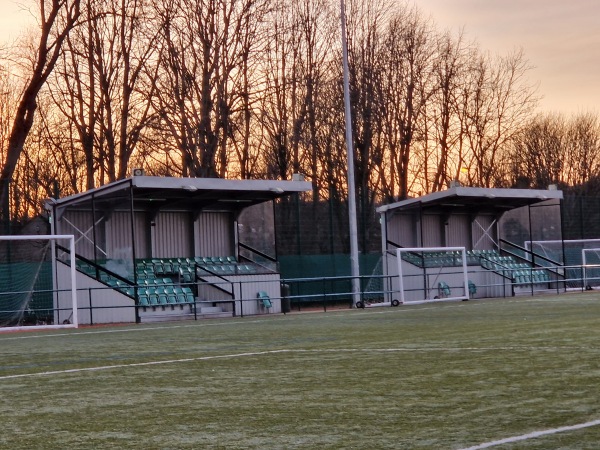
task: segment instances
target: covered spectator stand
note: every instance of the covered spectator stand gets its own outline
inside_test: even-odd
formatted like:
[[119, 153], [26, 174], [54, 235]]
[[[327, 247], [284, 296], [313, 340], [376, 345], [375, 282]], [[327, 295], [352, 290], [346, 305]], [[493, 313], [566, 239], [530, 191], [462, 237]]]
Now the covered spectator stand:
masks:
[[[50, 214], [53, 234], [74, 234], [75, 242], [79, 293], [80, 323], [132, 322], [172, 319], [177, 316], [190, 317], [225, 315], [246, 315], [279, 312], [281, 307], [272, 202], [278, 198], [311, 190], [311, 183], [302, 181], [243, 180], [142, 176], [122, 180], [76, 195], [47, 201], [46, 208]], [[258, 292], [264, 292], [272, 298], [269, 309], [257, 297]]]
[[[377, 211], [381, 214], [382, 245], [384, 273], [390, 281], [389, 292], [396, 289], [394, 275], [398, 275], [396, 249], [401, 248], [464, 247], [468, 253], [469, 279], [475, 287], [478, 298], [511, 295], [523, 288], [528, 289], [535, 284], [549, 288], [555, 288], [562, 275], [555, 267], [562, 262], [560, 255], [555, 261], [532, 250], [528, 243], [541, 240], [562, 240], [562, 223], [561, 204], [563, 196], [562, 191], [552, 188], [545, 190], [466, 187], [455, 185], [446, 190], [382, 206]], [[407, 272], [424, 273], [427, 268], [441, 268], [453, 261], [453, 255], [437, 255], [425, 261], [422, 256], [406, 254]], [[439, 287], [442, 276], [434, 286], [425, 286], [426, 297], [439, 296]], [[426, 281], [415, 276], [412, 283], [422, 286]], [[555, 268], [550, 271], [534, 272], [551, 266]]]

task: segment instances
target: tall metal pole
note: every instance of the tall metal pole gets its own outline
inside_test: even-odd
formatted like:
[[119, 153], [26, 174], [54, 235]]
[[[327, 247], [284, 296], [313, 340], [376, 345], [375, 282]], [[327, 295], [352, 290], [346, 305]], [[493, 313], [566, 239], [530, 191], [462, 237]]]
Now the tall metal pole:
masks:
[[360, 300], [360, 274], [358, 250], [357, 221], [355, 187], [354, 158], [350, 99], [349, 84], [348, 51], [347, 46], [346, 23], [345, 5], [344, 0], [340, 0], [343, 62], [344, 100], [345, 108], [346, 138], [348, 167], [347, 169], [348, 193], [350, 252], [352, 283], [352, 303], [354, 308]]

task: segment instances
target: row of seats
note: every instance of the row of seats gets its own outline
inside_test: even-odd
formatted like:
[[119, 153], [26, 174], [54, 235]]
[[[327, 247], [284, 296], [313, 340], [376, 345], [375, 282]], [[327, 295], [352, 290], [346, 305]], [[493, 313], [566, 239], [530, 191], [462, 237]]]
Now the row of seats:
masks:
[[252, 264], [238, 264], [234, 256], [220, 257], [170, 258], [160, 259], [156, 258], [139, 260], [135, 265], [135, 274], [128, 275], [129, 283], [113, 276], [100, 265], [96, 266], [79, 261], [77, 268], [92, 277], [97, 278], [108, 286], [118, 290], [131, 297], [135, 296], [134, 284], [137, 280], [139, 305], [146, 306], [189, 303], [194, 302], [194, 294], [189, 286], [196, 282], [198, 277], [213, 275], [251, 274], [256, 273], [256, 266]]
[[[178, 304], [193, 303], [195, 300], [191, 287], [174, 285], [170, 279], [166, 278], [156, 279], [154, 285], [147, 282], [138, 286], [138, 292], [139, 304], [142, 306], [149, 306], [171, 304]], [[135, 291], [134, 287], [119, 280], [109, 280], [107, 284], [117, 290], [131, 297], [135, 297]]]
[[219, 275], [253, 274], [258, 272], [256, 266], [251, 265], [247, 264], [222, 264], [220, 265], [203, 265], [199, 266], [196, 272], [200, 276], [206, 273], [210, 274]]
[[550, 274], [546, 270], [540, 269], [529, 269], [527, 270], [518, 270], [512, 273], [512, 278], [516, 284], [528, 284], [547, 283], [551, 281]]
[[494, 270], [501, 270], [508, 269], [512, 270], [532, 268], [530, 264], [524, 263], [518, 263], [511, 257], [500, 257], [497, 259], [491, 260], [485, 259], [481, 259], [481, 266], [487, 269]]
[[[176, 285], [171, 278], [158, 276], [154, 271], [155, 266], [144, 263], [136, 265], [138, 285], [138, 292], [139, 304], [143, 306], [149, 306], [173, 304], [189, 304], [195, 301], [193, 292], [189, 287]], [[113, 277], [107, 272], [101, 268], [97, 268], [84, 262], [78, 262], [78, 269], [92, 277], [96, 278], [96, 272], [98, 272], [99, 280], [111, 287], [133, 298], [135, 296], [134, 281], [130, 276], [130, 283], [121, 280]]]
[[[96, 271], [97, 271], [96, 267], [92, 266], [92, 265], [80, 260], [78, 260], [76, 264], [78, 270], [94, 278], [96, 278]], [[109, 278], [107, 273], [100, 270], [100, 274], [101, 280], [103, 275], [108, 277]]]
[[183, 258], [155, 259], [139, 261], [136, 266], [138, 269], [138, 278], [144, 279], [150, 276], [171, 275], [177, 275], [182, 283], [191, 283], [196, 281], [196, 276], [200, 277], [209, 274], [219, 275], [252, 274], [257, 272], [257, 266], [250, 264], [239, 264], [234, 256], [225, 256], [223, 257], [205, 257]]
[[[458, 267], [463, 265], [462, 252], [458, 251], [446, 251], [444, 252], [417, 252], [403, 253], [402, 259], [419, 267]], [[494, 250], [466, 250], [466, 259], [467, 265], [480, 265], [483, 258], [500, 257]]]
[[193, 293], [189, 287], [163, 286], [165, 287], [148, 287], [140, 292], [138, 294], [139, 304], [145, 307], [150, 306], [184, 304], [191, 304], [195, 302], [195, 299]]
[[[258, 272], [259, 266], [247, 263], [239, 263], [234, 256], [223, 256], [221, 257], [168, 258], [155, 258], [138, 260], [135, 264], [136, 279], [139, 281], [159, 279], [166, 277], [178, 277], [187, 283], [195, 281], [196, 273], [197, 275], [209, 273], [221, 275], [242, 274], [252, 274]], [[96, 267], [80, 261], [77, 268], [96, 279]], [[112, 278], [106, 271], [102, 270], [103, 264], [99, 263], [99, 279], [105, 283]], [[133, 283], [134, 277], [132, 272], [128, 277]], [[198, 272], [199, 268], [203, 272]]]
[[145, 259], [141, 260], [136, 263], [136, 269], [139, 271], [151, 271], [157, 275], [170, 275], [177, 274], [181, 268], [193, 268], [198, 265], [210, 265], [233, 264], [237, 264], [236, 258], [232, 256], [226, 256], [224, 257], [209, 257], [165, 258], [159, 258]]
[[496, 254], [489, 254], [481, 258], [481, 266], [487, 269], [503, 273], [510, 277], [515, 284], [527, 284], [546, 283], [552, 281], [548, 271], [541, 269], [534, 269], [530, 264], [524, 263], [519, 263], [511, 256], [500, 256]]
[[437, 267], [460, 266], [462, 265], [462, 257], [460, 252], [454, 252], [451, 251], [447, 252], [410, 252], [402, 253], [402, 259], [410, 263], [419, 267]]
[[495, 259], [500, 257], [496, 250], [486, 249], [482, 250], [475, 249], [466, 251], [467, 265], [482, 265], [482, 262]]
[[[539, 269], [533, 269], [531, 265], [517, 262], [512, 256], [501, 256], [496, 250], [468, 250], [466, 253], [467, 265], [480, 265], [486, 269], [505, 273], [517, 284], [546, 283], [552, 280], [547, 270]], [[447, 267], [458, 266], [462, 264], [462, 256], [460, 251], [449, 251], [447, 252], [421, 252], [403, 253], [403, 259], [415, 265], [428, 268], [435, 267]]]

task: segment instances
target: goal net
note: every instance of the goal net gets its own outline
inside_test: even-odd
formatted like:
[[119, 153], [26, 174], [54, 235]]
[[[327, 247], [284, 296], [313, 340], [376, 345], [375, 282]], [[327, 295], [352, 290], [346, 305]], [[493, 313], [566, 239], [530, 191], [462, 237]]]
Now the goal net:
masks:
[[401, 303], [410, 303], [432, 301], [459, 300], [468, 300], [470, 296], [466, 252], [464, 247], [432, 247], [428, 248], [397, 248], [399, 295]]
[[600, 248], [585, 248], [581, 250], [583, 281], [583, 285], [586, 289], [589, 288], [600, 286]]
[[75, 263], [74, 240], [73, 235], [43, 235], [27, 236], [0, 236], [0, 327], [13, 329], [62, 328], [74, 327], [78, 325], [76, 304]]
[[[585, 273], [583, 256], [585, 250], [589, 249], [592, 251], [587, 254], [588, 258], [593, 258], [594, 249], [600, 248], [600, 239], [579, 239], [575, 240], [549, 240], [525, 241], [525, 248], [533, 253], [536, 265], [557, 269], [557, 273], [561, 273], [564, 277], [567, 288], [575, 288], [579, 289], [585, 286]], [[539, 255], [545, 258], [535, 258]], [[531, 253], [527, 257], [532, 258]]]

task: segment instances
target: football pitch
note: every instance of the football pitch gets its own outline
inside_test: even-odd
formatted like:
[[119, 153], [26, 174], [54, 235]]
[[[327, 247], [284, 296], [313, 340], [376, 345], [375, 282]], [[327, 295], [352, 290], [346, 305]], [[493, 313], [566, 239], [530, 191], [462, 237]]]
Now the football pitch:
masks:
[[0, 334], [0, 448], [23, 449], [119, 448], [144, 449], [300, 449], [597, 449], [600, 441], [600, 293], [589, 292], [558, 295], [323, 312], [226, 319]]

